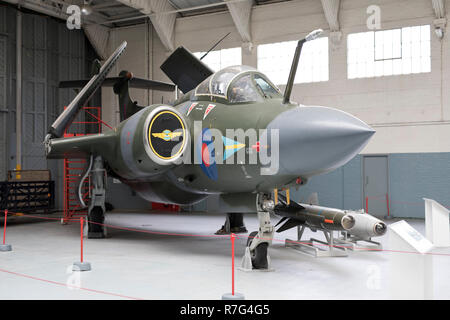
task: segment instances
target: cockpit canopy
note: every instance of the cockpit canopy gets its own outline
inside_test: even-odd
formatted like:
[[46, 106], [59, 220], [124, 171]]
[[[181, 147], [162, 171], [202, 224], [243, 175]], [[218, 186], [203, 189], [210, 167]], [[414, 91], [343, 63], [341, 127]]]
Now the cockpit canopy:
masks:
[[215, 73], [199, 84], [195, 90], [195, 96], [199, 97], [204, 96], [216, 97], [228, 100], [231, 103], [256, 102], [264, 101], [264, 99], [281, 98], [282, 96], [279, 89], [268, 80], [267, 77], [252, 67], [239, 65], [225, 68]]

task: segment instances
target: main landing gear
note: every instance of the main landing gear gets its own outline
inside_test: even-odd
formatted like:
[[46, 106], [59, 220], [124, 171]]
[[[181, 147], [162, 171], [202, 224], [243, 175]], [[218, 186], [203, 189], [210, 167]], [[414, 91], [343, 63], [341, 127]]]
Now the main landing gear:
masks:
[[268, 195], [260, 195], [258, 203], [258, 209], [259, 230], [251, 233], [248, 238], [245, 254], [242, 260], [241, 268], [240, 269], [244, 271], [258, 270], [263, 271], [271, 271], [270, 264], [270, 258], [268, 254], [268, 249], [272, 242], [274, 231], [274, 227], [271, 223], [270, 218], [270, 213], [274, 207], [274, 202], [270, 199]]
[[93, 239], [106, 238], [106, 228], [104, 225], [105, 215], [106, 207], [105, 209], [106, 179], [106, 170], [105, 170], [102, 157], [98, 156], [94, 159], [93, 167], [91, 173], [92, 182], [93, 186], [91, 198], [88, 210], [88, 220], [90, 221], [88, 224], [88, 238]]

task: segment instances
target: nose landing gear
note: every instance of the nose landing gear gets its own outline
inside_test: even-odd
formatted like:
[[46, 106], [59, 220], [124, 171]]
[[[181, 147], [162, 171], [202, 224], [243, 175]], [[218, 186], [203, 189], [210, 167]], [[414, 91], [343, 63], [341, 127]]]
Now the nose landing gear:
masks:
[[92, 182], [93, 184], [92, 195], [88, 210], [88, 220], [90, 221], [88, 224], [88, 238], [93, 239], [106, 238], [106, 228], [103, 224], [105, 219], [105, 196], [106, 176], [102, 157], [96, 156], [93, 164], [92, 175]]
[[[259, 231], [255, 231], [250, 234], [247, 243], [245, 254], [242, 260], [241, 268], [240, 269], [244, 271], [273, 271], [270, 266], [270, 258], [268, 254], [268, 249], [272, 242], [274, 231], [274, 227], [271, 223], [270, 218], [270, 211], [273, 207], [269, 200], [265, 199], [259, 206], [262, 210], [258, 212], [259, 227]], [[265, 196], [261, 198], [268, 198]]]

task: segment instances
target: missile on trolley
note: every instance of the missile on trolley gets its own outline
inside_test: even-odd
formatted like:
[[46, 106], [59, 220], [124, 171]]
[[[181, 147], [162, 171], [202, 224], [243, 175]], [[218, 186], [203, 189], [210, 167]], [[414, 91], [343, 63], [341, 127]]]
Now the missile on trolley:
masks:
[[384, 235], [387, 229], [386, 224], [380, 220], [368, 214], [357, 211], [343, 210], [328, 207], [318, 206], [317, 195], [312, 195], [307, 203], [298, 203], [292, 200], [288, 201], [283, 195], [279, 195], [280, 201], [274, 208], [274, 213], [282, 217], [277, 226], [284, 222], [276, 232], [282, 232], [294, 227], [301, 225], [305, 225], [315, 232], [318, 228], [333, 231], [346, 231], [350, 234], [363, 239], [367, 239], [372, 237]]
[[371, 215], [366, 213], [362, 210], [358, 211], [349, 211], [348, 215], [354, 218], [355, 222], [354, 226], [348, 230], [347, 229], [348, 233], [359, 238], [364, 239], [369, 239], [372, 237], [381, 236], [385, 234], [387, 230], [386, 224], [382, 221]]

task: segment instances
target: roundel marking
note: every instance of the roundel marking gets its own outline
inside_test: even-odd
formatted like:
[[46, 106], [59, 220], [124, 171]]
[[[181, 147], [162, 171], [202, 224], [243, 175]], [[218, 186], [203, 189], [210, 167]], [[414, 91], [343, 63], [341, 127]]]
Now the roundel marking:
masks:
[[210, 151], [207, 144], [205, 143], [203, 143], [202, 146], [202, 163], [207, 167], [211, 166], [210, 165]]
[[182, 119], [175, 113], [166, 109], [156, 114], [151, 121], [148, 128], [148, 141], [151, 149], [155, 155], [164, 160], [169, 160], [178, 156], [183, 150], [186, 143], [186, 130]]
[[208, 128], [204, 128], [201, 135], [197, 138], [196, 145], [197, 154], [200, 153], [201, 162], [200, 166], [201, 170], [205, 173], [208, 178], [215, 181], [218, 180], [218, 171], [215, 159], [215, 151], [214, 144], [210, 130]]

